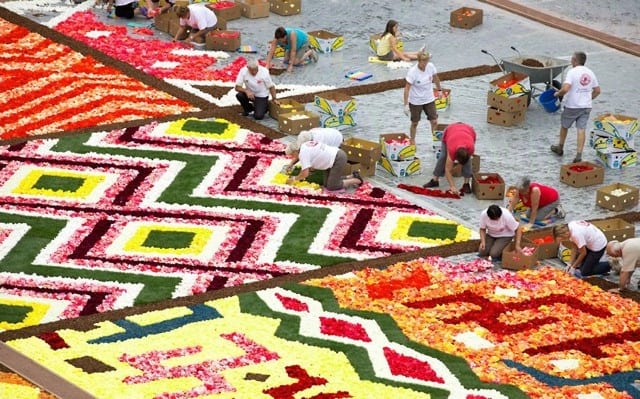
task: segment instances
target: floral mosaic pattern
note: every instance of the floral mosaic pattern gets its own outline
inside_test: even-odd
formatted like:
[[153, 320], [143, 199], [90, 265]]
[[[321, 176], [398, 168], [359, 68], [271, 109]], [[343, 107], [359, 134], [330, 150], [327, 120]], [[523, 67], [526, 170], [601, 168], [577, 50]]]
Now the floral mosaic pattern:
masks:
[[[286, 186], [279, 171], [290, 161], [284, 154], [285, 145], [222, 119], [202, 120], [194, 118], [87, 135], [27, 143], [0, 148], [0, 266], [0, 302], [12, 309], [19, 309], [12, 319], [0, 320], [0, 329], [11, 329], [177, 297], [186, 296], [356, 260], [366, 260], [472, 238], [471, 230], [365, 183], [353, 193], [326, 193], [314, 185]], [[417, 234], [410, 226], [420, 224]]]
[[27, 29], [0, 18], [0, 52], [2, 60], [0, 66], [0, 140], [21, 139], [98, 126], [102, 124], [153, 118], [199, 110], [184, 101], [145, 85], [113, 68], [102, 64], [90, 57], [83, 55]]

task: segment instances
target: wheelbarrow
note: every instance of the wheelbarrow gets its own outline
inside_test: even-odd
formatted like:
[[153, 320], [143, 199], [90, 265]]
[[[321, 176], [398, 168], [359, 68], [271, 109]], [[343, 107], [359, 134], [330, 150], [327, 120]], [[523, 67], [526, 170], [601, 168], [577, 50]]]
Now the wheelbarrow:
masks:
[[[503, 59], [499, 62], [493, 55], [486, 50], [481, 50], [481, 52], [492, 57], [503, 73], [517, 72], [529, 76], [531, 87], [531, 96], [535, 96], [535, 90], [539, 90], [543, 92], [553, 87], [557, 89], [561, 89], [561, 82], [564, 77], [564, 72], [571, 64], [570, 62], [562, 59], [539, 55], [522, 56], [515, 47], [511, 46], [511, 49], [518, 53], [517, 57]], [[536, 87], [537, 84], [545, 84], [543, 91]], [[560, 81], [554, 79], [559, 75], [563, 75]]]

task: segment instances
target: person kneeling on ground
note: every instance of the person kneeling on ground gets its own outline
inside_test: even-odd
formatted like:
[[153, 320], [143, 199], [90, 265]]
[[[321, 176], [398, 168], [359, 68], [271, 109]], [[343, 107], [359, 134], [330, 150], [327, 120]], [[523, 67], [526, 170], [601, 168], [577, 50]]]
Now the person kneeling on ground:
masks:
[[[433, 178], [422, 186], [426, 188], [439, 187], [439, 178], [445, 175], [450, 187], [449, 192], [458, 194], [461, 193], [467, 194], [471, 193], [471, 188], [469, 182], [472, 175], [472, 165], [469, 161], [475, 150], [476, 133], [472, 126], [461, 122], [457, 122], [449, 125], [444, 131], [441, 144], [441, 154], [436, 163], [433, 173]], [[464, 184], [459, 192], [455, 187], [455, 183], [453, 179], [452, 172], [455, 163], [462, 164], [462, 174], [464, 178]]]
[[304, 130], [299, 133], [296, 141], [289, 144], [285, 151], [286, 155], [291, 157], [291, 161], [285, 168], [286, 172], [289, 173], [293, 167], [298, 161], [298, 153], [301, 145], [308, 141], [316, 141], [330, 146], [339, 148], [344, 139], [342, 132], [333, 128], [325, 128], [317, 127], [310, 130]]
[[532, 182], [529, 177], [523, 177], [517, 185], [517, 192], [515, 192], [508, 207], [511, 212], [520, 200], [528, 209], [525, 215], [529, 221], [527, 227], [531, 227], [534, 223], [543, 221], [552, 215], [562, 219], [566, 216], [565, 212], [561, 205], [558, 192], [555, 188], [538, 183]]
[[174, 10], [179, 19], [180, 27], [174, 37], [174, 41], [181, 40], [189, 30], [189, 34], [185, 40], [188, 43], [192, 41], [198, 43], [204, 43], [207, 33], [215, 29], [217, 22], [217, 18], [214, 12], [203, 5], [195, 4], [191, 4], [187, 6], [174, 6]]
[[519, 223], [514, 217], [513, 214], [506, 209], [497, 205], [491, 205], [481, 213], [480, 220], [480, 237], [479, 256], [484, 257], [489, 256], [491, 260], [500, 260], [504, 249], [512, 240], [516, 236], [515, 245], [516, 251], [521, 252], [520, 246], [522, 234]]
[[628, 288], [631, 278], [638, 261], [640, 260], [640, 237], [630, 238], [622, 242], [615, 240], [608, 243], [606, 250], [608, 256], [614, 258], [620, 258], [622, 264], [620, 269], [619, 284], [619, 288], [610, 289], [609, 292], [619, 293]]
[[298, 154], [301, 165], [301, 172], [296, 176], [291, 176], [287, 181], [288, 185], [298, 181], [302, 181], [307, 178], [312, 170], [320, 170], [324, 171], [323, 186], [330, 191], [335, 191], [351, 187], [357, 187], [361, 185], [363, 181], [358, 172], [354, 172], [352, 177], [343, 178], [342, 173], [347, 163], [347, 156], [344, 151], [336, 147], [332, 147], [325, 144], [314, 141], [307, 141], [301, 145]]
[[594, 225], [586, 221], [572, 221], [567, 224], [554, 226], [552, 231], [556, 242], [571, 242], [571, 256], [569, 264], [565, 271], [579, 278], [594, 275], [599, 275], [608, 273], [611, 269], [609, 262], [600, 262], [607, 246], [607, 239], [603, 232]]
[[262, 120], [268, 109], [268, 102], [269, 94], [271, 94], [272, 100], [277, 103], [275, 86], [270, 76], [268, 69], [259, 65], [258, 61], [254, 58], [249, 58], [247, 65], [241, 68], [237, 76], [235, 84], [235, 89], [237, 92], [236, 97], [243, 109], [243, 115], [248, 117], [253, 111], [253, 115], [256, 120]]
[[271, 62], [275, 53], [277, 46], [282, 46], [285, 51], [284, 61], [288, 64], [287, 71], [292, 73], [294, 65], [303, 65], [306, 60], [310, 58], [313, 62], [317, 62], [318, 56], [315, 50], [310, 46], [307, 33], [301, 29], [295, 28], [290, 28], [278, 27], [274, 34], [274, 38], [270, 43], [268, 53], [266, 59], [266, 64], [267, 68], [271, 68]]

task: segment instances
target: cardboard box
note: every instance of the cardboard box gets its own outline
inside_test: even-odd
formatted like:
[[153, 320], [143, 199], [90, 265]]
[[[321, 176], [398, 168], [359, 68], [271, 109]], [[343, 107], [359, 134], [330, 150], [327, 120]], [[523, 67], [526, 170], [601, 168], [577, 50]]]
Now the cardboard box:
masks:
[[634, 141], [635, 135], [631, 137], [629, 141], [619, 138], [611, 136], [607, 133], [599, 131], [592, 130], [590, 133], [589, 144], [590, 147], [596, 150], [605, 149], [628, 150], [633, 149], [634, 145]]
[[560, 175], [560, 181], [568, 185], [575, 187], [583, 187], [602, 183], [604, 180], [604, 169], [602, 166], [589, 162], [582, 161], [584, 162], [573, 163], [564, 165], [561, 166]]
[[[472, 172], [474, 173], [478, 173], [480, 169], [480, 156], [476, 154], [472, 155], [470, 161], [472, 164]], [[452, 176], [455, 177], [461, 177], [462, 175], [462, 165], [458, 164], [455, 164], [452, 170]]]
[[304, 111], [306, 106], [294, 100], [288, 99], [279, 99], [279, 105], [272, 101], [269, 101], [269, 113], [272, 118], [279, 121], [280, 115], [296, 111]]
[[507, 97], [498, 95], [491, 91], [489, 91], [487, 97], [487, 105], [500, 111], [505, 112], [513, 113], [515, 112], [526, 111], [528, 107], [528, 101], [529, 97], [528, 94], [524, 93], [511, 97]]
[[590, 222], [594, 225], [600, 229], [605, 235], [608, 241], [614, 240], [623, 241], [627, 239], [635, 236], [635, 226], [629, 223], [622, 219], [618, 218], [614, 218], [610, 219], [607, 219]]
[[490, 91], [499, 96], [508, 97], [516, 97], [531, 91], [531, 85], [529, 76], [518, 72], [511, 72], [490, 82]]
[[219, 20], [221, 18], [227, 21], [238, 19], [242, 16], [242, 6], [238, 3], [232, 3], [228, 1], [223, 2], [215, 3], [208, 3], [207, 7], [214, 11]]
[[564, 263], [568, 265], [570, 263], [572, 254], [573, 243], [570, 241], [563, 241], [559, 243], [557, 257]]
[[436, 149], [436, 144], [439, 149], [440, 147], [440, 142], [442, 141], [442, 137], [445, 129], [447, 128], [449, 124], [437, 124], [436, 129], [435, 131], [432, 131], [432, 140], [434, 143], [434, 149]]
[[[504, 198], [505, 188], [505, 183], [501, 176], [497, 173], [483, 173], [477, 172], [473, 174], [472, 181], [472, 189], [476, 198], [486, 200], [498, 200]], [[496, 183], [492, 181], [496, 179]]]
[[523, 122], [525, 119], [526, 111], [508, 112], [504, 112], [490, 106], [487, 110], [487, 122], [490, 123], [503, 126], [511, 126], [516, 125]]
[[637, 118], [619, 114], [605, 113], [594, 118], [593, 123], [594, 130], [611, 135], [609, 136], [620, 138], [627, 141], [633, 137], [639, 131], [639, 124]]
[[521, 242], [521, 248], [526, 252], [525, 248], [532, 248], [533, 250], [531, 254], [523, 253], [518, 253], [515, 249], [515, 243], [511, 242], [503, 251], [502, 254], [501, 267], [505, 269], [520, 270], [530, 269], [537, 265], [538, 259], [538, 248], [531, 243]]
[[305, 130], [309, 130], [315, 127], [319, 127], [319, 116], [313, 112], [305, 111], [298, 111], [300, 112], [295, 112], [280, 114], [279, 125], [279, 130], [287, 134], [296, 135]]
[[[154, 18], [154, 27], [158, 30], [167, 33], [171, 32], [169, 27], [171, 21], [175, 21], [179, 26], [179, 19], [175, 13], [170, 11], [168, 11], [158, 15]], [[171, 35], [175, 35], [175, 31], [174, 33]]]
[[348, 161], [344, 168], [342, 172], [342, 176], [348, 176], [353, 174], [353, 172], [360, 172], [361, 163], [360, 165], [360, 163]]
[[422, 168], [420, 159], [416, 157], [410, 159], [404, 160], [392, 160], [385, 157], [381, 157], [379, 163], [382, 168], [394, 176], [399, 177], [404, 177], [416, 174], [420, 174]]
[[213, 30], [206, 35], [206, 49], [208, 50], [229, 51], [227, 52], [236, 51], [240, 47], [241, 43], [241, 31]]
[[558, 255], [559, 243], [556, 242], [554, 238], [551, 230], [543, 231], [539, 230], [535, 231], [536, 230], [527, 232], [523, 235], [523, 241], [525, 239], [533, 245], [537, 247], [537, 254], [538, 260], [553, 258], [556, 258]]
[[451, 99], [451, 91], [452, 90], [443, 88], [441, 93], [437, 92], [434, 88], [434, 94], [436, 97], [435, 103], [436, 107], [437, 110], [441, 111], [445, 111], [449, 108]]
[[483, 10], [481, 9], [465, 7], [462, 7], [451, 12], [450, 17], [450, 26], [460, 28], [466, 29], [470, 29], [478, 25], [482, 24], [483, 16]]
[[236, 2], [242, 7], [242, 16], [250, 19], [263, 18], [269, 16], [269, 11], [270, 5], [267, 0], [244, 0], [240, 2]]
[[639, 189], [636, 187], [622, 183], [615, 183], [599, 189], [598, 188], [596, 195], [596, 204], [601, 207], [615, 211], [619, 211], [636, 206], [639, 201]]
[[598, 156], [598, 160], [605, 166], [612, 169], [620, 169], [631, 166], [636, 165], [638, 156], [636, 151], [632, 149], [626, 150], [619, 150], [612, 148], [608, 148], [604, 149], [599, 149], [596, 151]]
[[349, 138], [343, 142], [340, 148], [347, 154], [348, 161], [356, 162], [366, 164], [376, 163], [381, 157], [381, 146], [379, 142], [374, 142], [357, 138]]
[[[177, 34], [180, 28], [179, 18], [176, 17], [175, 19], [170, 19], [169, 21], [168, 32], [173, 38]], [[177, 39], [181, 40], [186, 39], [187, 35], [186, 31], [182, 36]]]
[[416, 145], [410, 143], [410, 137], [403, 133], [390, 133], [388, 134], [381, 134], [380, 137], [381, 150], [382, 156], [395, 161], [411, 159], [415, 157], [416, 153]]
[[276, 14], [286, 16], [300, 14], [301, 12], [301, 0], [269, 0], [270, 7], [270, 11]]
[[375, 175], [376, 165], [378, 164], [379, 160], [379, 158], [377, 161], [373, 161], [368, 163], [360, 163], [360, 172], [361, 176], [367, 177], [369, 176], [373, 176]]
[[324, 30], [318, 30], [314, 31], [308, 32], [310, 46], [316, 49], [322, 53], [328, 53], [339, 50], [343, 47], [344, 43], [344, 38], [342, 35]]
[[357, 106], [356, 99], [342, 92], [331, 92], [317, 93], [314, 97], [314, 102], [308, 106], [309, 110], [317, 113], [320, 117], [320, 127], [326, 127], [335, 128], [340, 130], [349, 127], [357, 125]]

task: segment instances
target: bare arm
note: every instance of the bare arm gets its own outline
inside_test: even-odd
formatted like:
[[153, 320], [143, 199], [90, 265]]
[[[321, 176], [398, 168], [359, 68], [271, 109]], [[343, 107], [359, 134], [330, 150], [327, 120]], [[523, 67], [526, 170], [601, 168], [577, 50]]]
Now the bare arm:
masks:
[[556, 97], [561, 97], [565, 95], [570, 89], [571, 88], [571, 84], [567, 83], [564, 83], [561, 88], [561, 89], [555, 92], [554, 95]]
[[409, 92], [411, 87], [411, 85], [409, 82], [405, 82], [405, 85], [403, 95], [403, 103], [406, 107], [409, 104], [408, 101]]
[[292, 71], [295, 63], [297, 49], [296, 51], [297, 41], [297, 35], [295, 31], [291, 31], [289, 35], [289, 46], [290, 44], [289, 57], [290, 55], [289, 61], [288, 72]]
[[599, 86], [594, 88], [593, 87], [592, 94], [592, 99], [594, 99], [598, 97], [600, 95], [601, 91]]
[[286, 182], [290, 184], [298, 181], [302, 181], [308, 177], [310, 173], [310, 168], [308, 168], [301, 170], [301, 171], [298, 175], [294, 177], [290, 177]]
[[278, 40], [274, 39], [270, 42], [269, 50], [266, 57], [266, 67], [269, 68], [271, 67], [271, 62], [275, 53], [275, 52], [277, 45], [277, 41]]
[[455, 183], [453, 179], [452, 171], [454, 166], [454, 162], [453, 161], [450, 157], [448, 153], [446, 154], [442, 154], [441, 156], [445, 156], [446, 155], [445, 168], [445, 177], [448, 182], [450, 187], [450, 191], [457, 193], [458, 191], [455, 186]]

